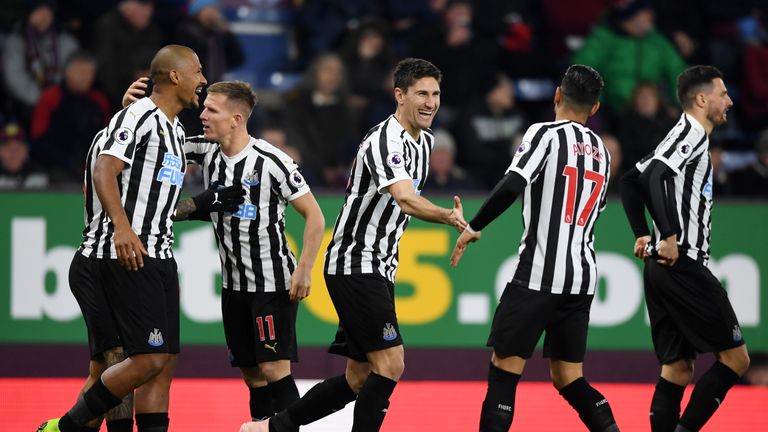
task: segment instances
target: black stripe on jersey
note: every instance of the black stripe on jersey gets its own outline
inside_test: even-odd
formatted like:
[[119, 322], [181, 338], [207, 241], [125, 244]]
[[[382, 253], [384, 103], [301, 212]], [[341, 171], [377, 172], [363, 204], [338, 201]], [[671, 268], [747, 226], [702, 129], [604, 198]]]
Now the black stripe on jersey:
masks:
[[[354, 234], [354, 239], [355, 245], [351, 251], [351, 269], [353, 273], [361, 271], [362, 267], [362, 253], [361, 253], [365, 246], [365, 237], [367, 229], [367, 224], [363, 223], [359, 223], [356, 231]], [[375, 194], [367, 206], [367, 208], [360, 217], [361, 221], [371, 219], [376, 208], [383, 195], [379, 194]], [[391, 209], [385, 209], [385, 211], [390, 210], [389, 213], [391, 213]], [[393, 208], [395, 206], [387, 206]]]
[[[702, 157], [700, 156], [685, 165], [683, 173], [684, 177], [682, 193], [680, 215], [690, 215], [691, 198], [693, 191], [693, 183], [697, 167]], [[683, 248], [687, 249], [690, 245], [688, 231], [691, 220], [687, 217], [682, 217], [682, 225], [680, 243]]]
[[673, 142], [667, 150], [667, 151], [663, 153], [663, 157], [667, 159], [671, 157], [675, 153], [676, 149], [678, 143], [684, 140], [691, 128], [691, 125], [686, 116], [684, 114], [683, 118], [685, 122], [685, 125], [683, 129], [676, 139]]
[[[261, 256], [260, 241], [250, 242], [250, 260], [255, 277], [254, 283], [257, 287], [265, 285], [265, 278], [263, 272], [263, 268]], [[259, 239], [259, 227], [262, 215], [257, 210], [255, 219], [251, 221], [248, 231], [248, 239]], [[261, 187], [250, 187], [250, 203], [259, 203], [261, 199]], [[263, 173], [265, 159], [260, 157], [255, 160], [254, 170], [259, 173]], [[245, 287], [248, 285], [242, 283], [242, 274], [241, 276], [241, 287]]]
[[[427, 161], [431, 160], [432, 144], [431, 140], [430, 135], [424, 135], [425, 139], [424, 157]], [[422, 167], [421, 177], [421, 181], [419, 186], [419, 190], [422, 190], [426, 181], [429, 172], [427, 162]]]
[[[359, 168], [355, 157], [350, 173], [350, 177], [345, 192], [345, 198], [350, 196], [355, 186], [353, 179], [356, 177], [358, 168], [359, 169], [363, 170], [360, 175], [367, 178], [361, 178], [361, 184], [369, 185], [370, 180], [370, 174], [363, 163]], [[343, 227], [339, 223], [344, 213], [343, 210], [347, 203], [343, 203], [341, 212], [340, 210], [334, 223], [334, 229], [327, 250], [328, 257], [332, 249], [336, 243], [336, 235], [338, 230], [341, 229], [343, 233], [347, 230], [351, 230], [354, 225], [354, 221], [347, 220]], [[337, 261], [337, 267], [342, 273], [343, 269], [343, 255], [340, 251]], [[330, 259], [326, 259], [324, 263], [324, 272], [328, 272], [330, 261]], [[354, 201], [359, 201], [363, 197], [359, 197], [354, 200], [352, 204], [354, 205]], [[351, 228], [347, 228], [347, 224], [351, 224]], [[357, 207], [361, 206], [358, 202]], [[346, 237], [342, 236], [342, 240]], [[346, 250], [346, 246], [342, 249]]]
[[[225, 241], [225, 234], [224, 219], [228, 216], [223, 213], [219, 213], [216, 230], [217, 236], [219, 239], [220, 245], [220, 249], [224, 251], [223, 276], [226, 280], [226, 287], [233, 287], [233, 264], [229, 256], [230, 255]], [[226, 164], [223, 158], [219, 158], [218, 165], [218, 176], [217, 181], [224, 185], [226, 181]]]
[[[247, 279], [245, 276], [245, 269], [246, 269], [241, 252], [240, 229], [240, 223], [243, 222], [240, 218], [234, 217], [230, 217], [230, 233], [232, 245], [232, 252], [235, 258], [234, 266], [237, 268], [237, 271], [240, 276], [240, 286], [247, 291]], [[246, 162], [248, 158], [244, 158], [235, 164], [233, 176], [233, 185], [241, 185]], [[223, 214], [221, 215], [219, 220], [223, 219]], [[233, 287], [233, 285], [228, 285], [229, 289]]]
[[[707, 201], [704, 199], [700, 199], [697, 214], [698, 225], [700, 234], [697, 240], [696, 247], [698, 250], [697, 254], [699, 262], [703, 262], [709, 257], [709, 246], [706, 250], [702, 250], [703, 248], [705, 236], [703, 234], [704, 227], [710, 227], [711, 212], [706, 212], [706, 207]], [[712, 170], [712, 165], [709, 163], [703, 178], [705, 179], [702, 183], [699, 193], [702, 194], [704, 189], [708, 184], [707, 180]], [[710, 239], [711, 231], [707, 229], [706, 238], [706, 244], [710, 245]], [[704, 219], [706, 214], [707, 220], [705, 221]]]
[[86, 221], [86, 225], [83, 232], [84, 237], [90, 229], [90, 225], [93, 220], [94, 216], [93, 200], [95, 192], [93, 186], [92, 171], [91, 167], [95, 162], [100, 152], [98, 148], [98, 142], [106, 132], [103, 128], [99, 133], [97, 133], [88, 151], [86, 159], [84, 186]]
[[[278, 221], [278, 216], [279, 194], [270, 194], [270, 200], [268, 208], [269, 209], [267, 231], [271, 245], [278, 245], [280, 241], [276, 226]], [[279, 249], [273, 246], [270, 250], [270, 254], [272, 261], [276, 287], [285, 287], [288, 279], [291, 275], [285, 275], [283, 271], [283, 261]], [[269, 173], [269, 175], [272, 185], [280, 185], [279, 180]]]
[[[565, 121], [557, 123], [541, 126], [532, 139], [530, 143], [531, 144], [529, 148], [532, 149], [539, 145], [540, 142], [544, 135], [551, 129], [556, 128], [560, 126], [569, 122], [570, 121]], [[530, 150], [527, 153], [520, 157], [520, 159], [517, 163], [517, 166], [525, 166], [534, 153], [534, 151]], [[542, 160], [546, 160], [545, 156]]]
[[[388, 144], [387, 129], [391, 118], [386, 120], [382, 127], [381, 132], [379, 138], [379, 149], [381, 158], [381, 162], [385, 172], [385, 175], [388, 180], [394, 178], [394, 173], [387, 162], [388, 152]], [[370, 147], [369, 150], [371, 153], [370, 163], [374, 165], [370, 168], [375, 171], [375, 161], [373, 157], [372, 150]], [[378, 176], [374, 176], [375, 179]]]
[[[292, 194], [296, 193], [299, 189], [293, 185], [290, 179], [290, 172], [286, 169], [285, 165], [277, 156], [272, 153], [267, 152], [261, 149], [256, 146], [252, 146], [257, 152], [263, 156], [268, 158], [273, 161], [274, 165], [278, 167], [284, 174], [286, 182]], [[276, 181], [271, 184], [275, 185], [279, 185], [279, 182]]]
[[[379, 223], [377, 227], [376, 232], [375, 239], [373, 244], [375, 245], [379, 244], [382, 239], [389, 234], [389, 235], [393, 235], [394, 229], [393, 232], [387, 232], [388, 223]], [[392, 214], [395, 210], [395, 206], [391, 204], [391, 200], [385, 206], [381, 216], [381, 221], [388, 221], [392, 218]], [[381, 262], [376, 254], [372, 254], [372, 269], [377, 269]], [[393, 241], [391, 237], [387, 241]]]
[[214, 183], [213, 176], [216, 168], [216, 164], [214, 163], [221, 152], [221, 148], [217, 146], [211, 156], [210, 163], [208, 166], [208, 172], [206, 176], [205, 177], [206, 179], [210, 179], [210, 183]]
[[[139, 237], [144, 244], [148, 245], [149, 236], [151, 232], [152, 222], [157, 211], [158, 202], [160, 191], [163, 185], [162, 182], [155, 181], [161, 168], [163, 167], [163, 163], [168, 145], [166, 138], [162, 128], [163, 126], [160, 121], [159, 116], [155, 116], [156, 126], [159, 137], [159, 144], [157, 150], [157, 155], [150, 179], [149, 180], [150, 185], [141, 231]], [[154, 245], [156, 254], [160, 253], [162, 245], [160, 241]], [[170, 197], [174, 192], [175, 186], [170, 189]], [[139, 175], [143, 174], [143, 170], [139, 170]], [[139, 186], [135, 189], [138, 194]]]
[[281, 240], [282, 247], [281, 248], [283, 256], [286, 257], [286, 260], [290, 276], [294, 273], [296, 267], [292, 259], [291, 260], [292, 253], [288, 247], [288, 243], [285, 234], [285, 220], [280, 218], [279, 225], [279, 232]]
[[[582, 233], [583, 236], [581, 242], [582, 246], [581, 251], [582, 279], [579, 294], [587, 294], [592, 284], [590, 271], [591, 267], [590, 263], [587, 259], [586, 254], [588, 250], [591, 257], [591, 262], [597, 265], [596, 256], [593, 248], [587, 246], [594, 238], [594, 231], [596, 219], [599, 216], [600, 210], [606, 204], [608, 185], [610, 180], [609, 176], [610, 170], [610, 156], [607, 150], [603, 145], [602, 149], [598, 144], [598, 138], [592, 131], [588, 131], [591, 145], [602, 150], [606, 161], [605, 178], [601, 193], [585, 223]], [[594, 183], [593, 188], [598, 186]], [[589, 227], [589, 230], [585, 229]]]
[[[556, 172], [557, 175], [552, 194], [552, 200], [550, 211], [549, 225], [545, 251], [550, 251], [545, 256], [541, 284], [542, 290], [548, 287], [551, 291], [552, 283], [554, 278], [558, 246], [558, 241], [560, 237], [560, 229], [562, 224], [561, 215], [564, 207], [565, 187], [568, 179]], [[565, 167], [568, 163], [568, 141], [564, 127], [557, 130], [558, 141], [557, 167]], [[574, 219], [570, 225], [569, 242], [566, 247], [570, 252], [570, 240], [572, 239], [573, 229], [576, 221]], [[579, 171], [579, 180], [583, 169], [583, 161]], [[570, 259], [565, 259], [567, 265], [571, 264]], [[577, 192], [574, 196], [579, 197], [580, 193]], [[570, 268], [572, 275], [574, 269]], [[578, 158], [580, 161], [584, 158]], [[554, 153], [551, 157], [555, 157]]]
[[[185, 158], [189, 161], [193, 161], [199, 165], [203, 167], [205, 157], [205, 153], [196, 153], [190, 152], [185, 154]], [[187, 142], [196, 144], [203, 143], [208, 143], [209, 141], [205, 139], [202, 135], [191, 137], [187, 137], [186, 140]]]
[[[159, 225], [160, 232], [166, 232], [168, 219], [171, 212], [175, 211], [175, 205], [178, 199], [180, 193], [179, 186], [170, 184], [168, 198], [160, 214]], [[182, 175], [186, 174], [186, 158], [183, 152], [183, 136], [175, 136], [175, 130], [171, 124], [166, 122], [170, 137], [169, 141], [173, 149], [173, 153], [177, 155], [181, 158], [181, 163]], [[161, 245], [159, 242], [157, 245], [158, 257], [161, 249]], [[170, 258], [172, 252], [169, 248], [166, 258]], [[173, 238], [173, 233], [171, 230], [170, 234], [171, 242]], [[153, 179], [157, 179], [157, 173], [155, 173]], [[184, 131], [183, 126], [179, 123], [180, 128]], [[159, 165], [162, 166], [162, 161]]]

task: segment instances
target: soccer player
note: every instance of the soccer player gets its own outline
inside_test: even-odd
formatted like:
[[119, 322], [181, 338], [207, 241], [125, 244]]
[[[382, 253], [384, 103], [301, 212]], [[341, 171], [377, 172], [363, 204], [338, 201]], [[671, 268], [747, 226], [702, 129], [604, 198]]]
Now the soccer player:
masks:
[[[107, 305], [112, 318], [126, 359], [107, 368], [94, 379], [88, 379], [93, 383], [63, 417], [45, 422], [37, 430], [47, 432], [74, 432], [118, 405], [136, 388], [137, 423], [143, 431], [160, 432], [168, 429], [168, 393], [179, 345], [179, 307], [178, 276], [171, 248], [173, 240], [171, 216], [178, 200], [185, 170], [184, 131], [176, 116], [183, 109], [199, 106], [198, 93], [206, 83], [197, 55], [187, 47], [170, 45], [158, 50], [149, 68], [156, 87], [151, 96], [117, 113], [93, 143], [99, 154], [91, 154], [92, 174], [87, 170], [86, 187], [86, 227], [82, 244], [71, 271], [76, 279], [73, 288], [88, 296], [88, 285], [98, 285], [104, 297], [97, 301]], [[89, 332], [92, 347], [111, 348], [114, 341], [96, 341]], [[86, 297], [79, 296], [80, 305]]]
[[395, 113], [369, 131], [360, 146], [353, 164], [344, 203], [336, 221], [332, 238], [325, 256], [325, 280], [340, 322], [336, 337], [329, 352], [348, 357], [345, 373], [317, 384], [299, 400], [267, 421], [246, 423], [240, 431], [292, 431], [343, 408], [348, 403], [357, 399], [353, 416], [353, 431], [379, 431], [389, 405], [389, 399], [404, 369], [404, 349], [395, 311], [394, 285], [399, 241], [411, 217], [452, 226], [461, 231], [466, 227], [459, 198], [455, 196], [453, 209], [440, 208], [419, 195], [426, 179], [434, 136], [429, 128], [440, 105], [440, 70], [425, 60], [409, 58], [398, 63], [394, 72], [394, 94], [397, 105]]
[[567, 69], [554, 96], [555, 121], [535, 124], [529, 127], [506, 173], [457, 241], [451, 257], [451, 264], [456, 267], [469, 243], [480, 239], [481, 231], [522, 195], [524, 232], [519, 248], [512, 279], [506, 286], [495, 313], [487, 345], [493, 347], [486, 396], [481, 408], [480, 431], [487, 432], [507, 431], [512, 424], [517, 386], [525, 365], [542, 333], [546, 333], [544, 341], [544, 356], [550, 358], [550, 371], [555, 388], [575, 410], [590, 431], [618, 431], [608, 401], [583, 378], [583, 370], [590, 309], [597, 282], [597, 270], [593, 245], [595, 222], [605, 206], [610, 164], [610, 156], [600, 138], [584, 124], [598, 109], [603, 80], [596, 70], [584, 65], [572, 65]]
[[[710, 229], [713, 183], [713, 173], [709, 151], [709, 135], [714, 128], [727, 122], [727, 112], [733, 105], [723, 81], [722, 73], [713, 66], [694, 66], [679, 74], [677, 82], [677, 93], [684, 111], [677, 123], [653, 152], [621, 178], [621, 191], [624, 208], [635, 236], [634, 255], [644, 260], [644, 286], [654, 348], [662, 369], [651, 403], [650, 421], [653, 432], [684, 432], [700, 430], [723, 401], [727, 392], [748, 369], [749, 359], [738, 321], [724, 289], [708, 267], [710, 252]], [[717, 362], [699, 379], [684, 413], [680, 418], [680, 406], [684, 391], [693, 376], [693, 364], [697, 352], [714, 352]], [[654, 230], [651, 236], [645, 217], [646, 206], [652, 217]]]
[[[323, 236], [325, 221], [320, 208], [294, 161], [284, 153], [266, 141], [248, 136], [247, 123], [258, 97], [248, 84], [240, 81], [225, 81], [209, 85], [201, 117], [204, 135], [187, 139], [183, 148], [188, 162], [201, 165], [205, 184], [236, 187], [246, 194], [246, 202], [233, 214], [192, 212], [195, 203], [188, 199], [178, 204], [176, 221], [187, 215], [194, 219], [212, 220], [222, 265], [222, 312], [225, 335], [232, 365], [240, 368], [244, 380], [249, 389], [251, 419], [256, 420], [268, 418], [298, 399], [299, 395], [290, 367], [291, 360], [297, 360], [296, 327], [297, 301], [309, 296], [312, 268]], [[284, 216], [288, 202], [305, 218], [303, 250], [298, 263], [286, 244]], [[124, 105], [138, 99], [146, 87], [146, 78], [133, 83], [124, 96]]]

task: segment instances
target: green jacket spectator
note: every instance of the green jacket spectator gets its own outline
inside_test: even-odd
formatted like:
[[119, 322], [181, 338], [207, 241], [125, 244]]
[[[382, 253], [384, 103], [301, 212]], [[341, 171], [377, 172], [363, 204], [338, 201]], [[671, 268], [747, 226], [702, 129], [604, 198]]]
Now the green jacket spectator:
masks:
[[655, 82], [663, 89], [671, 101], [675, 100], [674, 92], [677, 75], [685, 69], [686, 64], [670, 42], [659, 32], [653, 28], [653, 13], [647, 0], [635, 0], [617, 7], [609, 12], [605, 20], [593, 30], [586, 40], [584, 46], [573, 56], [573, 62], [591, 66], [600, 72], [605, 81], [602, 102], [614, 113], [621, 112], [629, 103], [635, 86], [640, 82]]

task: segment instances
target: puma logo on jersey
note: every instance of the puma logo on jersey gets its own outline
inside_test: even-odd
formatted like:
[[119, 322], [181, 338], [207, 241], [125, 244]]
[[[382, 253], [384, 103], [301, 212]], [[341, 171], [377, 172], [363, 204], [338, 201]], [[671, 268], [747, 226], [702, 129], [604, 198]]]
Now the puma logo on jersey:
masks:
[[264, 347], [271, 350], [276, 353], [276, 348], [277, 342], [274, 343], [274, 344], [270, 346], [269, 344], [265, 343], [264, 342]]

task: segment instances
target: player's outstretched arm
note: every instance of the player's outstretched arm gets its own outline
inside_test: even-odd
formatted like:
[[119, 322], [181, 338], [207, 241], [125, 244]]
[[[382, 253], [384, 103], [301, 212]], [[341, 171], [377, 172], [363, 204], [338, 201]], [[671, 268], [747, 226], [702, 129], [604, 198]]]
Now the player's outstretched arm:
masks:
[[125, 167], [125, 162], [115, 157], [103, 154], [98, 157], [95, 165], [93, 179], [95, 191], [102, 205], [112, 221], [115, 230], [113, 238], [119, 264], [129, 270], [136, 271], [143, 266], [143, 256], [149, 255], [141, 241], [133, 230], [129, 222], [122, 203], [117, 182], [117, 177]]
[[301, 254], [296, 268], [290, 279], [289, 297], [294, 301], [299, 301], [306, 297], [310, 294], [312, 265], [315, 263], [324, 232], [325, 222], [322, 210], [311, 192], [309, 192], [290, 202], [296, 210], [305, 220], [305, 227], [303, 237], [303, 245]]
[[131, 84], [124, 94], [122, 98], [122, 106], [126, 107], [132, 103], [145, 96], [149, 81], [149, 77], [140, 77], [135, 81]]
[[461, 232], [465, 229], [467, 224], [463, 216], [463, 209], [460, 198], [454, 195], [454, 205], [452, 209], [448, 209], [437, 206], [427, 199], [416, 194], [412, 181], [408, 180], [402, 180], [388, 186], [388, 190], [404, 213], [422, 220], [450, 225]]

